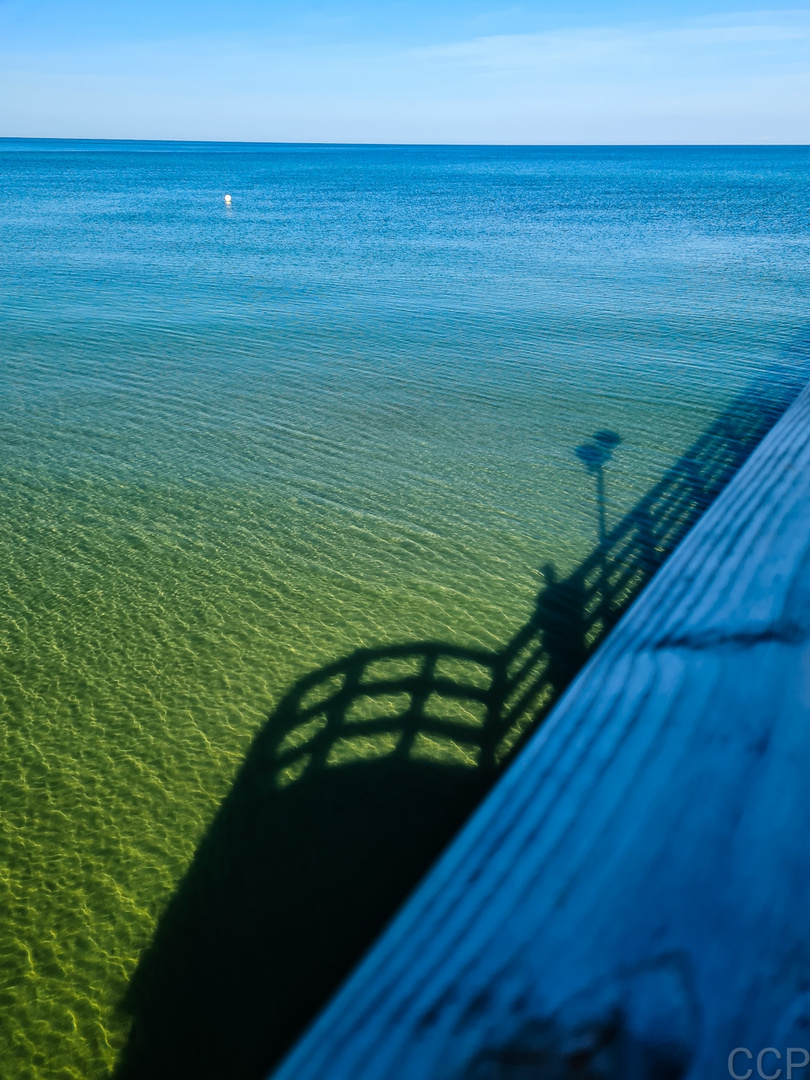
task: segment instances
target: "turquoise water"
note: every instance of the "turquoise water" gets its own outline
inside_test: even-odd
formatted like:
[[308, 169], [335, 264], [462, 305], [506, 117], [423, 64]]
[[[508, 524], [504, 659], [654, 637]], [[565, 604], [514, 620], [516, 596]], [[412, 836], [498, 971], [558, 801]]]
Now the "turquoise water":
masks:
[[0, 609], [0, 1077], [102, 1078], [113, 1068], [128, 1035], [121, 1003], [139, 959], [256, 734], [293, 680], [356, 647], [425, 638], [497, 649], [527, 620], [547, 562], [568, 574], [595, 545], [594, 484], [573, 450], [596, 430], [608, 427], [622, 436], [607, 475], [607, 517], [613, 522], [645, 492], [739, 391], [775, 363], [792, 364], [807, 333], [810, 151], [804, 149], [396, 148], [0, 141], [0, 349], [4, 408], [0, 411], [3, 599]]

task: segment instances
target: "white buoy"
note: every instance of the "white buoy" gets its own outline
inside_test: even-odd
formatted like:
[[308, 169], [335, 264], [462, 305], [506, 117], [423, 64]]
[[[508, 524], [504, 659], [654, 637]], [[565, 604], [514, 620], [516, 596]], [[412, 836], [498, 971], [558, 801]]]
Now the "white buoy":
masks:
[[224, 201], [226, 205], [226, 206], [230, 206], [232, 201], [232, 198], [230, 194], [225, 194], [224, 197]]

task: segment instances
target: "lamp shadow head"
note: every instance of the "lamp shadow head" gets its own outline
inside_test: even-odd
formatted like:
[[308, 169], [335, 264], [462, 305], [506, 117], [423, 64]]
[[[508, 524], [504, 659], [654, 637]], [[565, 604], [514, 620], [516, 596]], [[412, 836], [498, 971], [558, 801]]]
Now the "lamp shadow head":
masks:
[[618, 433], [607, 429], [604, 429], [597, 432], [593, 435], [594, 442], [600, 447], [607, 451], [611, 451], [621, 443], [621, 438]]
[[596, 473], [611, 459], [613, 449], [620, 444], [621, 438], [617, 433], [603, 428], [592, 436], [593, 441], [582, 444], [575, 449], [576, 455], [590, 473]]

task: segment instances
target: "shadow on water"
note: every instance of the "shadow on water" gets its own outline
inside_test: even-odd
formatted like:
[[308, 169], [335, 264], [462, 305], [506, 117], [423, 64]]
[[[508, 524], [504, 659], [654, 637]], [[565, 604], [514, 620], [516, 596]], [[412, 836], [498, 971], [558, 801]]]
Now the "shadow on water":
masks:
[[288, 692], [259, 734], [138, 966], [122, 1006], [133, 1020], [129, 1042], [116, 1072], [116, 1080], [255, 1079], [264, 1076], [328, 998], [496, 780], [500, 771], [540, 722], [591, 653], [797, 393], [798, 380], [782, 376], [760, 382], [738, 398], [620, 523], [608, 531], [605, 523], [603, 469], [619, 437], [603, 430], [576, 452], [596, 478], [599, 544], [570, 576], [560, 581], [550, 564], [531, 618], [500, 651], [464, 648], [436, 641], [363, 649], [305, 676]]

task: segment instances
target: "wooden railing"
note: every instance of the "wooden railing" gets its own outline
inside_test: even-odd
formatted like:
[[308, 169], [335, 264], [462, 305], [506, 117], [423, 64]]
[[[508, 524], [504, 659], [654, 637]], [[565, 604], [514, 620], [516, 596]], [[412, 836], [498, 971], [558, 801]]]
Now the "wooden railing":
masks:
[[[810, 937], [808, 924], [810, 784], [810, 388], [800, 396], [613, 631], [357, 971], [274, 1075], [279, 1080], [704, 1080], [733, 1075], [801, 1075], [810, 1058]], [[737, 460], [735, 447], [755, 413], [739, 429], [728, 414], [697, 444], [696, 452], [658, 486], [566, 585], [581, 601], [583, 641], [604, 636], [630, 596], [678, 541]], [[527, 691], [541, 690], [551, 664], [546, 604], [535, 625], [545, 633], [533, 655], [534, 624], [510, 648], [529, 652], [504, 684], [520, 688], [512, 708], [499, 714], [500, 729], [533, 712]]]

